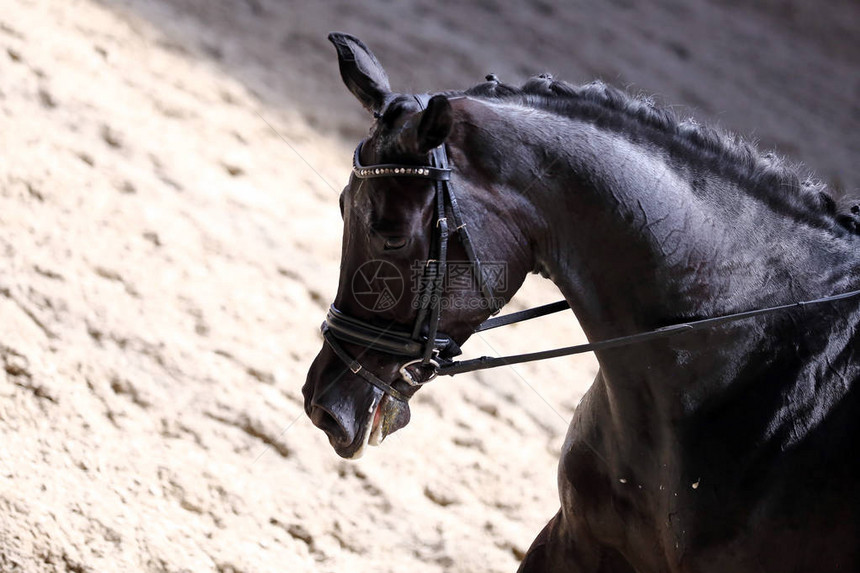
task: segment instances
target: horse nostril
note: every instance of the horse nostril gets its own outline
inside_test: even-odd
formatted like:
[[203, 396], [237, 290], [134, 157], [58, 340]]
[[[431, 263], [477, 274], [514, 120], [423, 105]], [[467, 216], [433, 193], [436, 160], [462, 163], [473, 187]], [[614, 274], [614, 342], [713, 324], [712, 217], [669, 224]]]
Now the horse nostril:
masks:
[[322, 430], [332, 439], [338, 442], [349, 442], [349, 435], [347, 431], [334, 415], [327, 410], [317, 405], [313, 405], [310, 417], [315, 426]]

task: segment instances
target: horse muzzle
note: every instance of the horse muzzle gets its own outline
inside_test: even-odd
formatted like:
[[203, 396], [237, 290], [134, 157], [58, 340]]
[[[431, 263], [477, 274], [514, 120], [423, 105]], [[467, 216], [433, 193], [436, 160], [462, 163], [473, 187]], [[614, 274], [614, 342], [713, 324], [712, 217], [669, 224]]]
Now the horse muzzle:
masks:
[[[353, 373], [326, 345], [312, 364], [303, 390], [306, 412], [311, 421], [327, 435], [330, 444], [339, 456], [349, 459], [357, 459], [365, 452], [368, 445], [379, 445], [390, 434], [405, 426], [410, 421], [410, 410], [406, 401], [397, 399], [367, 383], [363, 378]], [[376, 360], [371, 360], [377, 368]]]

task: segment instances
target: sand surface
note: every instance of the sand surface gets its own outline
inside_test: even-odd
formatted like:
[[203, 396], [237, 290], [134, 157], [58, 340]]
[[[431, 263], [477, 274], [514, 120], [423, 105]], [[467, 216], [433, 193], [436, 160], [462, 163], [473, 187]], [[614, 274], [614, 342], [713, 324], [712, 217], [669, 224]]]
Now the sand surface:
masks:
[[[554, 473], [566, 424], [597, 368], [588, 356], [438, 381], [415, 398], [412, 423], [358, 462], [341, 461], [304, 415], [300, 387], [321, 342], [317, 329], [336, 287], [341, 228], [336, 195], [347, 179], [351, 150], [370, 122], [341, 84], [327, 31], [347, 30], [368, 42], [386, 66], [395, 89], [420, 91], [468, 87], [491, 71], [513, 84], [544, 71], [577, 83], [597, 77], [690, 110], [696, 117], [749, 135], [813, 167], [821, 177], [850, 192], [860, 189], [860, 6], [851, 0], [833, 0], [824, 8], [797, 0], [745, 3], [728, 0], [461, 2], [428, 0], [312, 3], [266, 0], [0, 0], [0, 572], [512, 572], [534, 536], [558, 508]], [[470, 340], [469, 356], [578, 343], [583, 337], [571, 315]], [[512, 307], [553, 300], [554, 287], [535, 278]]]

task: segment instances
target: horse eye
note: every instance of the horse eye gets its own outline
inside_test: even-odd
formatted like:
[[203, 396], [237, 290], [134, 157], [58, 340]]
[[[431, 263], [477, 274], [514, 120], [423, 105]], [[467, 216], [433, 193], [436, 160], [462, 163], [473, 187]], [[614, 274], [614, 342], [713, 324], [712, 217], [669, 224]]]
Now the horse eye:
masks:
[[401, 249], [408, 244], [408, 238], [402, 237], [393, 237], [385, 240], [384, 245], [384, 250], [396, 250]]

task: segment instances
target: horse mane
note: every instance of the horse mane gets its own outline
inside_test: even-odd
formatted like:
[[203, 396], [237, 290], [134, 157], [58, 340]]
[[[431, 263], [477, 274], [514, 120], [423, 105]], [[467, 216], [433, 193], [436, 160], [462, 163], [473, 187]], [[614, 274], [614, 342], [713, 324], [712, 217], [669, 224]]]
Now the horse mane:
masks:
[[754, 144], [720, 129], [702, 125], [691, 119], [680, 119], [671, 108], [658, 107], [652, 98], [641, 95], [632, 95], [599, 81], [577, 86], [555, 80], [548, 73], [531, 78], [519, 88], [501, 83], [494, 75], [488, 75], [485, 82], [457, 94], [498, 101], [515, 101], [523, 105], [564, 116], [587, 120], [598, 126], [662, 145], [675, 155], [699, 162], [704, 162], [722, 176], [730, 178], [776, 210], [791, 215], [812, 226], [830, 230], [840, 235], [847, 233], [860, 235], [860, 207], [854, 205], [842, 212], [837, 200], [824, 182], [817, 179], [799, 164], [790, 163], [773, 152], [760, 152]]

